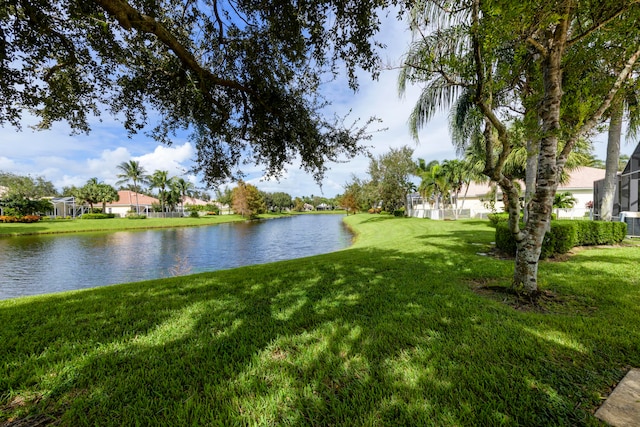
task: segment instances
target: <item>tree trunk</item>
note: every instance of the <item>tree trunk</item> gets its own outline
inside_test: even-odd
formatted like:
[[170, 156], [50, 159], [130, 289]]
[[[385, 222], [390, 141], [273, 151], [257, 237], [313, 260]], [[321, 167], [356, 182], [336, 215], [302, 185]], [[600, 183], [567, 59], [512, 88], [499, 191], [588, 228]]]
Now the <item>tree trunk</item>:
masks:
[[554, 32], [550, 45], [542, 62], [542, 72], [544, 88], [544, 95], [540, 110], [541, 130], [536, 181], [536, 190], [530, 204], [529, 217], [524, 230], [516, 235], [517, 249], [513, 285], [515, 289], [522, 289], [529, 295], [538, 294], [537, 272], [542, 243], [546, 232], [549, 228], [554, 195], [557, 189], [559, 173], [557, 162], [558, 135], [560, 134], [560, 109], [562, 98], [562, 69], [561, 64], [563, 52], [566, 41], [568, 23], [565, 21], [558, 24]]
[[524, 209], [524, 217], [523, 219], [525, 223], [529, 220], [529, 205], [535, 192], [538, 160], [539, 148], [538, 143], [531, 138], [527, 138], [527, 154], [526, 165], [525, 186]]
[[618, 167], [620, 152], [620, 146], [622, 127], [622, 123], [623, 107], [621, 97], [616, 97], [612, 103], [611, 107], [611, 114], [608, 135], [607, 153], [606, 162], [606, 168], [600, 212], [600, 219], [606, 221], [611, 221], [613, 213]]

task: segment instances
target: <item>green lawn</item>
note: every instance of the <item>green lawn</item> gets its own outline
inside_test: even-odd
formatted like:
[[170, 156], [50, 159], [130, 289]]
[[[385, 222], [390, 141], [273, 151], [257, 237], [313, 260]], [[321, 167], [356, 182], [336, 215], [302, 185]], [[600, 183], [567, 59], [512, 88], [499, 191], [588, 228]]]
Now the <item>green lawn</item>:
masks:
[[[99, 231], [111, 231], [133, 229], [160, 228], [186, 227], [219, 224], [225, 222], [245, 221], [247, 219], [237, 215], [220, 215], [195, 218], [186, 217], [182, 218], [155, 218], [135, 219], [121, 218], [99, 219], [83, 219], [42, 221], [35, 223], [0, 223], [0, 237], [30, 234], [46, 234]], [[275, 215], [264, 215], [266, 219]]]
[[540, 307], [518, 306], [509, 295], [487, 292], [489, 288], [509, 285], [513, 262], [477, 255], [488, 251], [495, 232], [483, 221], [434, 221], [362, 214], [345, 219], [359, 235], [354, 247], [327, 255], [245, 268], [0, 302], [0, 422], [28, 417], [34, 422], [52, 419], [63, 425], [204, 425], [485, 426], [500, 425], [553, 426], [600, 425], [593, 412], [630, 367], [640, 367], [640, 247], [582, 249], [565, 262], [542, 262], [539, 276], [546, 293]]

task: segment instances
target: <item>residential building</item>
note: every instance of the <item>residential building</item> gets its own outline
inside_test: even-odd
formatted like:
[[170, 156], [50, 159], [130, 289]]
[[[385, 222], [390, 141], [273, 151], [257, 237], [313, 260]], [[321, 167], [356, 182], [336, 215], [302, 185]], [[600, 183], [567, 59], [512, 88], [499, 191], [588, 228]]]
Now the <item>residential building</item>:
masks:
[[[640, 194], [640, 142], [635, 149], [623, 171], [617, 175], [616, 184], [616, 189], [614, 195], [613, 217], [628, 224], [628, 234], [632, 236], [640, 236], [640, 210], [639, 206]], [[594, 182], [594, 215], [598, 218], [600, 214], [603, 193], [604, 179]]]
[[[128, 190], [118, 190], [119, 201], [108, 203], [105, 206], [105, 213], [111, 213], [116, 214], [116, 216], [124, 217], [129, 213], [133, 212], [134, 213], [138, 212], [141, 214], [146, 215], [153, 212], [153, 205], [159, 205], [160, 201], [156, 198], [144, 194], [138, 193]], [[101, 207], [101, 205], [97, 205], [96, 207]]]
[[[445, 209], [436, 209], [435, 204], [424, 203], [417, 192], [408, 197], [407, 203], [409, 216], [437, 219], [464, 218], [482, 218], [494, 211], [500, 212], [504, 211], [504, 207], [502, 191], [492, 183], [483, 183], [471, 182], [468, 187], [464, 186], [458, 196], [458, 210], [457, 215], [449, 206]], [[555, 212], [558, 218], [583, 218], [592, 216], [589, 206], [593, 203], [593, 186], [595, 181], [604, 178], [605, 170], [591, 167], [581, 167], [569, 172], [569, 178], [567, 182], [558, 186], [557, 193], [569, 192], [577, 201], [572, 209], [556, 209]], [[524, 194], [524, 183], [517, 182], [520, 187]]]

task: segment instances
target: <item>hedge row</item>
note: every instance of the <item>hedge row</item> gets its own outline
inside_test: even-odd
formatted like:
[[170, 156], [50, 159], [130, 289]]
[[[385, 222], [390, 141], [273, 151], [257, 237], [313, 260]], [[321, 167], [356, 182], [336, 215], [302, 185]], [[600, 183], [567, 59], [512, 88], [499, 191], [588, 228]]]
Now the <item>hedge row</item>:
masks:
[[[627, 224], [623, 222], [591, 221], [582, 220], [559, 220], [551, 222], [550, 231], [545, 234], [540, 258], [545, 259], [552, 256], [569, 252], [574, 246], [609, 245], [619, 243], [625, 238], [627, 231]], [[498, 222], [496, 226], [496, 247], [501, 251], [508, 254], [515, 255], [516, 251], [516, 243], [510, 231], [506, 222]]]
[[102, 219], [115, 218], [115, 214], [113, 213], [86, 213], [81, 216], [82, 219]]
[[[500, 212], [502, 213], [496, 213], [488, 214], [487, 218], [488, 218], [491, 224], [491, 225], [495, 227], [498, 223], [504, 223], [508, 222], [509, 218], [509, 214], [505, 212]], [[551, 216], [552, 220], [556, 220], [556, 214], [552, 212]], [[521, 220], [523, 217], [522, 211], [520, 215]]]

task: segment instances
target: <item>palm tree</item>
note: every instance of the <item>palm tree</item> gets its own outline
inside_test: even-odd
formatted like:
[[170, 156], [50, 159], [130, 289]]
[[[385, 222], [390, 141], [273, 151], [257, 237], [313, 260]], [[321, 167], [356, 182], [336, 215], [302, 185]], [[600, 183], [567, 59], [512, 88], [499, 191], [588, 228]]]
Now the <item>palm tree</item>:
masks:
[[445, 200], [445, 195], [447, 195], [449, 190], [449, 183], [448, 183], [441, 164], [437, 161], [432, 161], [427, 164], [423, 159], [418, 159], [418, 164], [416, 174], [421, 178], [421, 182], [418, 188], [418, 190], [424, 200], [433, 200], [435, 204], [435, 209], [440, 209], [440, 202]]
[[116, 176], [121, 179], [115, 183], [119, 185], [132, 181], [135, 194], [136, 194], [136, 211], [139, 216], [139, 207], [138, 194], [139, 192], [138, 183], [148, 183], [148, 177], [146, 174], [146, 170], [142, 167], [138, 161], [131, 160], [128, 162], [123, 162], [116, 167], [122, 172]]
[[191, 196], [192, 193], [195, 187], [191, 182], [186, 180], [183, 178], [178, 178], [173, 181], [173, 187], [180, 195], [180, 199], [182, 207], [182, 211], [184, 215], [184, 200], [187, 196]]
[[157, 170], [150, 176], [149, 183], [151, 188], [157, 188], [159, 191], [159, 199], [161, 204], [161, 208], [164, 218], [165, 214], [165, 207], [167, 196], [167, 189], [170, 184], [170, 179], [168, 176], [168, 171]]
[[99, 192], [99, 200], [102, 204], [102, 209], [103, 213], [106, 213], [106, 204], [119, 200], [119, 195], [116, 189], [110, 185], [103, 183], [98, 184]]
[[607, 154], [605, 164], [605, 179], [603, 185], [603, 195], [600, 210], [600, 220], [610, 221], [612, 217], [617, 177], [617, 173], [620, 169], [620, 146], [624, 113], [628, 112], [629, 122], [627, 134], [627, 139], [632, 138], [637, 136], [640, 131], [640, 116], [636, 107], [640, 102], [640, 90], [637, 85], [640, 85], [640, 79], [635, 78], [630, 81], [623, 87], [622, 92], [613, 101], [610, 109], [607, 148]]

